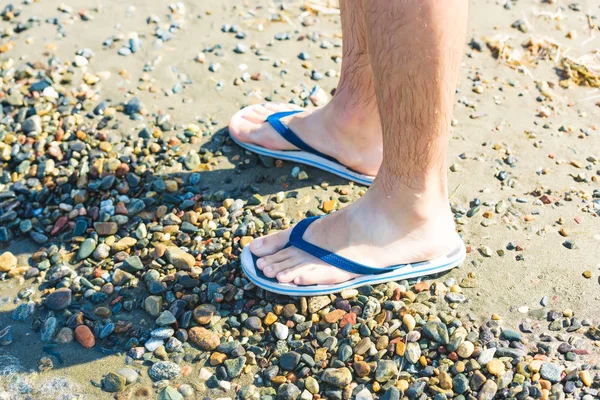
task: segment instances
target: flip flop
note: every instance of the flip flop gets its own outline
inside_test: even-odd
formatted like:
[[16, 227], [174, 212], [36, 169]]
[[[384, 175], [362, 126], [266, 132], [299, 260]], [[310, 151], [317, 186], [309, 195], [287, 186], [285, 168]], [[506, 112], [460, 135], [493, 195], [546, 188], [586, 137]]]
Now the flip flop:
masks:
[[461, 265], [465, 259], [466, 249], [462, 240], [458, 235], [453, 239], [456, 243], [452, 250], [445, 255], [429, 260], [414, 263], [393, 265], [385, 268], [374, 268], [357, 263], [310, 243], [306, 242], [303, 238], [304, 233], [310, 224], [321, 216], [303, 219], [292, 230], [289, 241], [285, 247], [293, 246], [331, 265], [346, 271], [361, 275], [346, 282], [330, 285], [319, 284], [311, 285], [296, 285], [292, 283], [279, 283], [276, 278], [268, 278], [256, 266], [257, 256], [253, 254], [247, 245], [242, 251], [241, 260], [242, 268], [248, 279], [258, 286], [269, 291], [290, 296], [312, 296], [329, 294], [365, 285], [371, 285], [412, 278], [439, 273]]
[[[305, 164], [334, 174], [367, 186], [372, 184], [374, 177], [356, 172], [348, 168], [335, 159], [314, 149], [297, 136], [290, 128], [281, 121], [282, 118], [305, 111], [303, 110], [291, 110], [272, 114], [266, 118], [266, 121], [287, 141], [301, 150], [272, 150], [264, 147], [249, 143], [242, 142], [230, 134], [230, 137], [241, 147], [255, 153], [274, 158]], [[232, 117], [232, 121], [243, 116], [250, 106], [239, 111]]]

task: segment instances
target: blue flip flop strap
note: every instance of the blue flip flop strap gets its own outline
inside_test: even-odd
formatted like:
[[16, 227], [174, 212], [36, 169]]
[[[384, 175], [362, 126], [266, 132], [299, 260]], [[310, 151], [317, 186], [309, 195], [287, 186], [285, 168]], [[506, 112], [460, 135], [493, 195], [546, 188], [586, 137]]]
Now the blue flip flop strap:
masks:
[[307, 144], [301, 139], [286, 125], [280, 119], [291, 115], [303, 112], [303, 110], [293, 110], [291, 111], [287, 111], [275, 113], [267, 117], [266, 121], [270, 123], [273, 128], [286, 140], [290, 143], [302, 150], [324, 158], [333, 162], [339, 163], [337, 160], [329, 156], [318, 151]]
[[363, 275], [372, 275], [385, 273], [409, 265], [407, 264], [400, 264], [382, 268], [371, 267], [357, 263], [353, 261], [310, 243], [306, 242], [303, 238], [304, 233], [310, 224], [320, 218], [320, 216], [303, 219], [292, 230], [287, 247], [290, 245], [302, 250], [326, 263], [348, 272]]

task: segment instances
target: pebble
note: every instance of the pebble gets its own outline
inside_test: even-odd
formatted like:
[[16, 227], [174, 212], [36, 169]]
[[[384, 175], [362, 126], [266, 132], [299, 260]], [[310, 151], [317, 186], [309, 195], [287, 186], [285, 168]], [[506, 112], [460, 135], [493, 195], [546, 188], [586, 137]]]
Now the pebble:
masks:
[[112, 372], [105, 375], [102, 380], [102, 390], [109, 392], [117, 392], [122, 391], [126, 384], [126, 379], [122, 376], [117, 373], [112, 373]]
[[291, 383], [285, 383], [278, 387], [277, 394], [277, 398], [281, 400], [296, 400], [300, 395], [300, 389], [295, 385]]
[[11, 252], [7, 251], [0, 255], [0, 272], [9, 272], [9, 271], [17, 266], [17, 259]]
[[189, 330], [189, 337], [191, 341], [195, 344], [202, 350], [208, 351], [213, 350], [219, 345], [220, 341], [219, 336], [214, 332], [201, 327], [194, 327]]
[[168, 380], [174, 379], [179, 376], [181, 372], [181, 368], [178, 364], [168, 361], [158, 361], [152, 365], [148, 371], [148, 374], [153, 381]]
[[285, 370], [286, 370], [290, 371], [295, 369], [298, 364], [300, 360], [301, 355], [295, 352], [288, 352], [283, 354], [282, 354], [279, 359], [279, 365]]
[[278, 339], [282, 340], [286, 340], [289, 334], [289, 330], [288, 326], [278, 322], [275, 322], [273, 326], [273, 330], [274, 334]]
[[127, 384], [130, 384], [136, 382], [139, 376], [137, 372], [131, 368], [122, 368], [116, 371], [117, 374], [125, 378]]
[[352, 380], [352, 374], [350, 370], [345, 367], [340, 368], [329, 368], [325, 369], [322, 376], [322, 380], [326, 383], [335, 387], [341, 388], [345, 388]]
[[542, 378], [547, 380], [553, 383], [561, 382], [561, 368], [557, 365], [553, 363], [547, 362], [541, 365], [540, 374]]
[[165, 255], [167, 259], [176, 269], [189, 270], [195, 263], [195, 258], [191, 254], [187, 253], [179, 248], [177, 247], [171, 246], [166, 249]]
[[88, 326], [84, 325], [80, 325], [75, 328], [74, 335], [76, 340], [85, 348], [90, 348], [94, 347], [95, 343], [95, 338], [92, 332]]
[[46, 301], [45, 303], [48, 308], [52, 310], [58, 311], [63, 310], [67, 308], [71, 305], [72, 299], [72, 293], [70, 289], [66, 288], [62, 288], [56, 290], [46, 297]]
[[317, 296], [313, 297], [310, 297], [308, 301], [308, 312], [311, 313], [315, 313], [330, 304], [331, 304], [331, 299], [327, 296]]
[[382, 360], [378, 362], [377, 367], [375, 371], [375, 379], [379, 382], [384, 383], [388, 381], [394, 377], [398, 374], [398, 368], [395, 362], [391, 360]]
[[159, 398], [161, 400], [181, 400], [185, 397], [174, 388], [170, 386], [166, 386], [161, 390]]

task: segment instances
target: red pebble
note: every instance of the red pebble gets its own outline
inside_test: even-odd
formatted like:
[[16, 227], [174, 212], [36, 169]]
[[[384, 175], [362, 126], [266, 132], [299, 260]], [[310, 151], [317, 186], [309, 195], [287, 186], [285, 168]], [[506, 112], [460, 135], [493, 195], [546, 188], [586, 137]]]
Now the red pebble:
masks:
[[60, 216], [55, 223], [54, 227], [52, 228], [51, 235], [55, 235], [56, 234], [66, 225], [68, 221], [68, 217], [66, 216]]
[[357, 317], [356, 313], [352, 312], [351, 312], [343, 316], [339, 324], [339, 327], [342, 328], [349, 323], [352, 325], [356, 324], [356, 317]]

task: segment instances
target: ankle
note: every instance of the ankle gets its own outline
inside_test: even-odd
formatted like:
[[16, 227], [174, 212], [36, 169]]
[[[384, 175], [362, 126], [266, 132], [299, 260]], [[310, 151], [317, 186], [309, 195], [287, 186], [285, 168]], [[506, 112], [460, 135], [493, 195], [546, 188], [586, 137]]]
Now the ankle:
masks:
[[452, 216], [446, 190], [418, 189], [406, 187], [396, 187], [391, 190], [380, 181], [371, 186], [369, 190], [373, 195], [380, 207], [387, 211], [387, 213], [392, 218], [418, 225], [432, 223], [430, 222], [438, 223], [445, 219], [452, 221]]
[[346, 99], [336, 94], [330, 103], [326, 107], [327, 116], [330, 120], [334, 121], [336, 125], [344, 129], [354, 129], [358, 128], [363, 129], [381, 129], [380, 125], [379, 114], [376, 105], [370, 103], [359, 99]]

